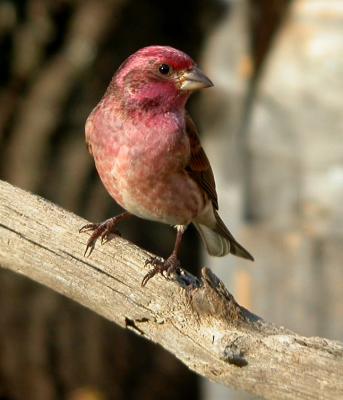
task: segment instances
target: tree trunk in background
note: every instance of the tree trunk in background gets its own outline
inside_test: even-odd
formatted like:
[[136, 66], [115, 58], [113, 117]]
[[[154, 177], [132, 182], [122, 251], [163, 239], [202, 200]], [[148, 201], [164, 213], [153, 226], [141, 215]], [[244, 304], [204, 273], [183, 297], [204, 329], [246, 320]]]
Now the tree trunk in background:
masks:
[[[253, 61], [250, 54], [249, 45], [248, 10], [247, 1], [242, 0], [232, 3], [221, 23], [217, 27], [207, 41], [204, 51], [202, 65], [215, 84], [215, 89], [206, 91], [201, 98], [201, 115], [204, 121], [201, 128], [204, 148], [210, 160], [215, 176], [219, 201], [219, 210], [222, 218], [238, 239], [242, 239], [242, 221], [244, 205], [244, 171], [241, 157], [239, 131], [244, 116], [246, 100], [253, 67]], [[250, 276], [241, 270], [248, 261], [242, 261], [232, 257], [217, 258], [208, 256], [204, 250], [204, 264], [212, 269], [235, 293], [244, 305], [248, 306], [250, 294]], [[254, 397], [211, 382], [203, 381], [203, 400], [251, 399]], [[234, 282], [240, 280], [238, 289]]]

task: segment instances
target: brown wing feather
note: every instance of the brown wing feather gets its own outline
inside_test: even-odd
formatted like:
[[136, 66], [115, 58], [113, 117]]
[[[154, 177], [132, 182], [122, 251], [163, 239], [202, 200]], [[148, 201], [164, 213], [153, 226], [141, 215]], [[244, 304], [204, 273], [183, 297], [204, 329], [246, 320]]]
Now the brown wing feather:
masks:
[[186, 131], [190, 141], [191, 152], [191, 156], [188, 164], [186, 167], [186, 169], [189, 174], [199, 185], [206, 193], [212, 202], [215, 209], [218, 209], [218, 200], [217, 196], [214, 176], [211, 168], [210, 163], [202, 147], [197, 133], [197, 129], [194, 123], [189, 115], [187, 113], [186, 118]]

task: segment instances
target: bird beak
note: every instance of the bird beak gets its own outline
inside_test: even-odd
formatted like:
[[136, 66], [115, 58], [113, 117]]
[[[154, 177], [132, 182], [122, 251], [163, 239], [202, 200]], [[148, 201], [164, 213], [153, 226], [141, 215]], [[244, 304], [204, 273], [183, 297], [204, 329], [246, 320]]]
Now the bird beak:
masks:
[[195, 67], [190, 70], [182, 72], [179, 77], [180, 89], [183, 91], [193, 91], [214, 86], [210, 79], [199, 69]]

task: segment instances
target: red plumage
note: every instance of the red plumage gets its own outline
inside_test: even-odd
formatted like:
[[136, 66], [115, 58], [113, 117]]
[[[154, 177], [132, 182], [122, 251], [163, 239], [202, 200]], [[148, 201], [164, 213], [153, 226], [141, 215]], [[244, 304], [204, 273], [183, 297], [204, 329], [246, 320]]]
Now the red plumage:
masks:
[[[218, 202], [214, 178], [208, 159], [200, 143], [194, 123], [185, 110], [186, 101], [194, 90], [212, 86], [211, 82], [196, 66], [193, 60], [186, 54], [173, 48], [164, 46], [151, 46], [142, 49], [132, 55], [119, 67], [102, 99], [87, 119], [86, 128], [86, 140], [100, 177], [109, 194], [129, 213], [144, 218], [178, 226], [178, 234], [174, 251], [166, 261], [152, 260], [148, 261], [156, 267], [143, 279], [143, 285], [157, 272], [165, 271], [169, 274], [179, 266], [178, 255], [182, 234], [189, 223], [194, 223], [206, 245], [208, 252], [213, 255], [222, 256], [229, 252], [253, 260], [252, 256], [235, 240], [218, 215]], [[89, 224], [83, 230], [94, 230], [87, 247], [92, 249], [98, 237], [106, 238], [119, 222], [116, 217], [101, 224]]]

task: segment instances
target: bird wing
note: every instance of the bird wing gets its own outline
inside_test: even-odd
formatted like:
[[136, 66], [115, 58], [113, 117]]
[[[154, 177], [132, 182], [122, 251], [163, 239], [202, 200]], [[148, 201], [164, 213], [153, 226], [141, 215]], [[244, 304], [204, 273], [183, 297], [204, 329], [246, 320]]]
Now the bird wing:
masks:
[[190, 116], [186, 113], [186, 132], [188, 136], [190, 143], [190, 147], [191, 151], [190, 160], [186, 166], [186, 170], [189, 174], [206, 193], [212, 202], [215, 209], [218, 209], [218, 201], [214, 176], [208, 159], [205, 152], [202, 147], [198, 136], [197, 129], [193, 121]]

